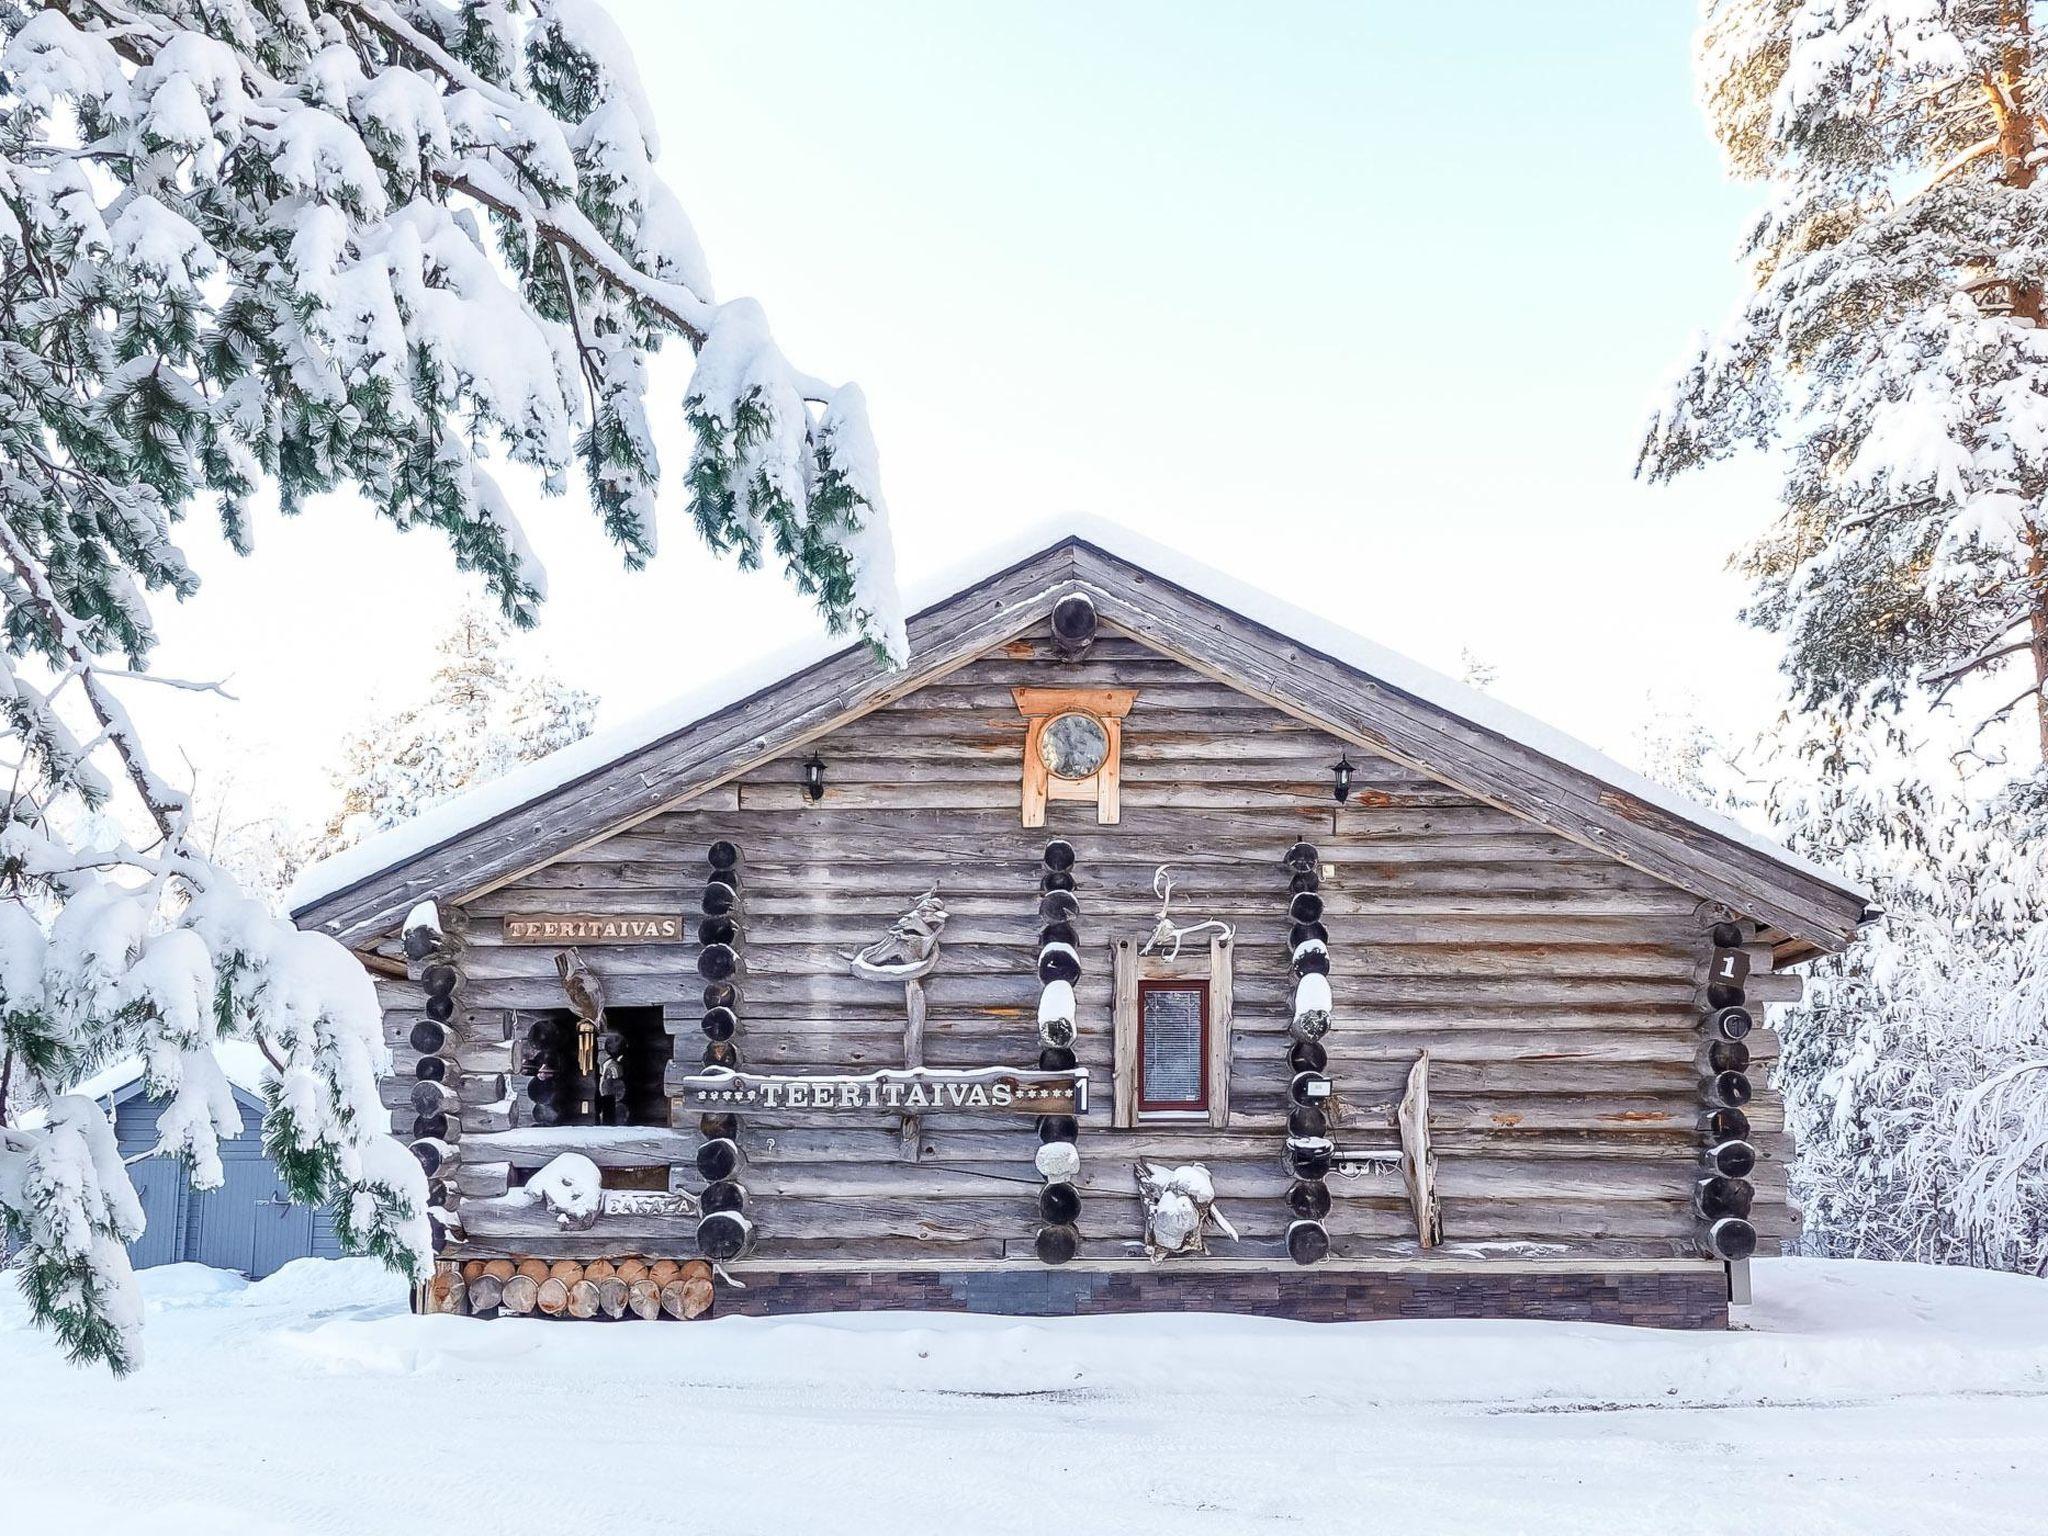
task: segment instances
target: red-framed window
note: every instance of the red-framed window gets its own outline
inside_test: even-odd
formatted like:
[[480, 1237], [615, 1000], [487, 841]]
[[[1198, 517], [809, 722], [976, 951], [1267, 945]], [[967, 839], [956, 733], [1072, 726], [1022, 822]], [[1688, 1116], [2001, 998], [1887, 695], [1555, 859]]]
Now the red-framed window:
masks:
[[1138, 1027], [1137, 1056], [1138, 1078], [1137, 1106], [1140, 1113], [1205, 1112], [1209, 1104], [1209, 983], [1205, 980], [1160, 979], [1139, 981], [1136, 1012]]

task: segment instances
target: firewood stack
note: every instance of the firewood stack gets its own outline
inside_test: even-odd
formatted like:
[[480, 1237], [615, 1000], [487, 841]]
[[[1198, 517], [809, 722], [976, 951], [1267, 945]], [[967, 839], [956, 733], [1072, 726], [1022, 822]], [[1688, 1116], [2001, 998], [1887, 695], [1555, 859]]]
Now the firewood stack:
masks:
[[412, 1027], [409, 1043], [418, 1054], [411, 1097], [410, 1148], [428, 1180], [428, 1213], [434, 1250], [443, 1249], [455, 1224], [452, 1181], [458, 1160], [461, 1129], [460, 1098], [453, 1085], [460, 1075], [457, 1057], [462, 1031], [460, 937], [444, 932], [437, 906], [423, 901], [411, 911], [401, 937], [410, 976], [423, 987], [423, 1018]]
[[[473, 1316], [526, 1315], [581, 1320], [661, 1319], [692, 1320], [710, 1313], [715, 1297], [711, 1265], [702, 1259], [688, 1260], [627, 1258], [580, 1261], [527, 1257], [469, 1261], [459, 1266], [447, 1265], [446, 1291], [466, 1294], [468, 1312]], [[436, 1287], [443, 1287], [442, 1276], [436, 1275]]]
[[1754, 1022], [1745, 1002], [1750, 960], [1743, 947], [1747, 934], [1742, 923], [1725, 918], [1712, 924], [1712, 947], [1705, 998], [1704, 1042], [1698, 1054], [1703, 1105], [1701, 1166], [1695, 1186], [1694, 1207], [1701, 1224], [1701, 1244], [1711, 1255], [1731, 1263], [1749, 1258], [1757, 1247], [1757, 1232], [1749, 1219], [1754, 1189], [1747, 1176], [1753, 1171], [1757, 1155], [1748, 1140], [1749, 1124], [1743, 1110], [1751, 1098], [1746, 1038]]
[[[1039, 1067], [1049, 1071], [1073, 1071], [1076, 1066], [1075, 1042], [1078, 1030], [1074, 987], [1081, 973], [1077, 923], [1079, 912], [1073, 869], [1076, 856], [1070, 843], [1056, 839], [1045, 845], [1039, 910], [1042, 923], [1037, 969], [1042, 988], [1038, 1020], [1040, 1044]], [[1069, 1262], [1078, 1251], [1080, 1199], [1075, 1182], [1079, 1171], [1076, 1117], [1048, 1115], [1037, 1118], [1040, 1145], [1035, 1164], [1046, 1181], [1039, 1198], [1040, 1227], [1035, 1242], [1037, 1257], [1047, 1265]]]
[[1304, 841], [1289, 847], [1283, 861], [1289, 873], [1289, 949], [1296, 990], [1289, 1032], [1291, 1037], [1287, 1159], [1293, 1179], [1286, 1196], [1292, 1217], [1285, 1239], [1289, 1255], [1298, 1265], [1312, 1265], [1327, 1257], [1331, 1243], [1323, 1221], [1332, 1206], [1326, 1180], [1335, 1156], [1327, 1108], [1333, 1091], [1324, 1039], [1331, 1024], [1332, 996], [1329, 980], [1328, 930], [1323, 923], [1319, 851]]
[[[739, 1070], [744, 1062], [736, 1038], [741, 1004], [742, 952], [745, 922], [739, 847], [720, 839], [708, 851], [709, 872], [701, 903], [699, 971], [704, 981], [702, 1027], [707, 1040], [701, 1060], [706, 1067]], [[697, 1151], [697, 1167], [707, 1181], [702, 1197], [703, 1215], [696, 1230], [700, 1253], [717, 1263], [741, 1256], [752, 1245], [755, 1228], [746, 1214], [747, 1192], [737, 1178], [742, 1165], [738, 1117], [728, 1114], [706, 1114], [699, 1121], [704, 1141]]]

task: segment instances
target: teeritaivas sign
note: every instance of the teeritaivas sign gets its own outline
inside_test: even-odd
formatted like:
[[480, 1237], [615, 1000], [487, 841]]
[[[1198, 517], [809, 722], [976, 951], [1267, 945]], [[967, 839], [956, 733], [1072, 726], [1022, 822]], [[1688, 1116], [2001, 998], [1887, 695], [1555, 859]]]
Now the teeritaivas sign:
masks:
[[886, 1069], [860, 1076], [784, 1075], [711, 1069], [686, 1077], [681, 1084], [689, 1107], [707, 1113], [743, 1113], [749, 1111], [817, 1111], [847, 1113], [971, 1112], [1075, 1116], [1087, 1112], [1087, 1069], [1059, 1072], [996, 1067], [975, 1069], [908, 1068]]
[[684, 921], [679, 915], [546, 913], [509, 915], [503, 919], [503, 941], [508, 944], [544, 944], [559, 943], [622, 944], [680, 942], [684, 935]]

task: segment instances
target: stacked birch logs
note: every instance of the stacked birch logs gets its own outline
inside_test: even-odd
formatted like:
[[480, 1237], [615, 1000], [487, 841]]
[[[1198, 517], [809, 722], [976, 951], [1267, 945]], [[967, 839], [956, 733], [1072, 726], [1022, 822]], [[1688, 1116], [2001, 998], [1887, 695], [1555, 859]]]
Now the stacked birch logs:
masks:
[[428, 1180], [428, 1213], [433, 1246], [438, 1253], [456, 1225], [451, 1184], [459, 1157], [461, 1126], [458, 1051], [463, 1031], [461, 949], [460, 937], [444, 933], [436, 904], [422, 901], [409, 915], [401, 937], [409, 974], [424, 989], [423, 1018], [411, 1028], [410, 1044], [418, 1054], [411, 1097], [410, 1148]]
[[1289, 847], [1283, 861], [1289, 873], [1289, 949], [1296, 988], [1289, 1030], [1291, 1038], [1287, 1157], [1293, 1180], [1286, 1195], [1292, 1218], [1285, 1237], [1288, 1254], [1298, 1265], [1313, 1265], [1328, 1256], [1331, 1241], [1323, 1222], [1332, 1205], [1326, 1180], [1335, 1156], [1328, 1111], [1332, 1088], [1324, 1039], [1331, 1024], [1332, 996], [1329, 980], [1328, 931], [1323, 922], [1318, 849], [1304, 841]]
[[1742, 947], [1747, 934], [1742, 923], [1726, 918], [1711, 925], [1712, 948], [1705, 997], [1704, 1041], [1697, 1055], [1703, 1101], [1701, 1162], [1695, 1186], [1694, 1207], [1701, 1224], [1701, 1243], [1714, 1257], [1733, 1262], [1749, 1258], [1757, 1246], [1757, 1231], [1749, 1220], [1754, 1188], [1747, 1178], [1757, 1162], [1744, 1109], [1751, 1097], [1748, 1048], [1744, 1041], [1754, 1022], [1745, 1002], [1750, 960]]
[[640, 1259], [552, 1260], [529, 1257], [467, 1261], [458, 1270], [450, 1264], [450, 1287], [466, 1294], [468, 1312], [473, 1316], [526, 1315], [584, 1320], [625, 1318], [693, 1320], [710, 1312], [715, 1298], [711, 1265], [702, 1260]]
[[[706, 1041], [701, 1060], [706, 1067], [740, 1070], [743, 1059], [736, 1041], [744, 970], [742, 955], [745, 922], [739, 847], [721, 839], [708, 849], [709, 872], [701, 901], [698, 970], [704, 982], [702, 1026]], [[755, 1228], [746, 1214], [747, 1192], [737, 1178], [742, 1166], [738, 1118], [730, 1114], [705, 1114], [698, 1125], [704, 1140], [697, 1151], [697, 1168], [707, 1182], [701, 1198], [703, 1214], [696, 1232], [700, 1252], [715, 1263], [736, 1259], [752, 1245]]]
[[[1045, 845], [1039, 911], [1042, 924], [1037, 969], [1042, 988], [1038, 1017], [1040, 1046], [1039, 1067], [1048, 1071], [1073, 1071], [1076, 1065], [1075, 1043], [1078, 1025], [1074, 986], [1080, 975], [1078, 928], [1079, 904], [1075, 895], [1074, 850], [1070, 844], [1057, 838]], [[1060, 1265], [1072, 1260], [1078, 1249], [1078, 1121], [1074, 1116], [1039, 1116], [1036, 1167], [1046, 1182], [1039, 1195], [1040, 1228], [1035, 1241], [1036, 1256], [1047, 1265]]]

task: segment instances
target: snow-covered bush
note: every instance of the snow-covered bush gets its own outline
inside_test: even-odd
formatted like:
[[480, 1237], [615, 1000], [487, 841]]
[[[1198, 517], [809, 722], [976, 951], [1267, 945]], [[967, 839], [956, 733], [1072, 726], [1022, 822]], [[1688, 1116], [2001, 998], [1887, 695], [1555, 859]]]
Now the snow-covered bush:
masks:
[[337, 1202], [343, 1241], [414, 1269], [426, 1251], [423, 1182], [376, 1102], [381, 1022], [370, 982], [343, 949], [274, 920], [204, 853], [188, 796], [155, 768], [125, 706], [155, 643], [149, 595], [193, 596], [199, 580], [174, 539], [175, 521], [204, 508], [246, 552], [258, 488], [273, 484], [285, 511], [351, 488], [400, 526], [435, 526], [515, 622], [529, 622], [546, 582], [489, 464], [494, 456], [535, 470], [551, 492], [578, 478], [629, 565], [651, 555], [658, 466], [646, 389], [650, 354], [674, 338], [698, 352], [697, 372], [674, 408], [695, 441], [683, 478], [696, 524], [713, 545], [752, 565], [772, 553], [830, 621], [899, 659], [904, 650], [872, 440], [861, 395], [794, 370], [751, 301], [717, 304], [689, 223], [654, 169], [657, 131], [623, 39], [592, 0], [0, 0], [0, 719], [14, 748], [0, 821], [0, 1213], [36, 1315], [79, 1357], [133, 1366], [138, 1315], [123, 1247], [142, 1220], [97, 1108], [64, 1090], [109, 1061], [139, 1056], [150, 1093], [168, 1099], [163, 1138], [202, 1184], [218, 1177], [217, 1139], [240, 1123], [213, 1048], [228, 1036], [260, 1043], [275, 1069], [264, 1135], [297, 1199]]

